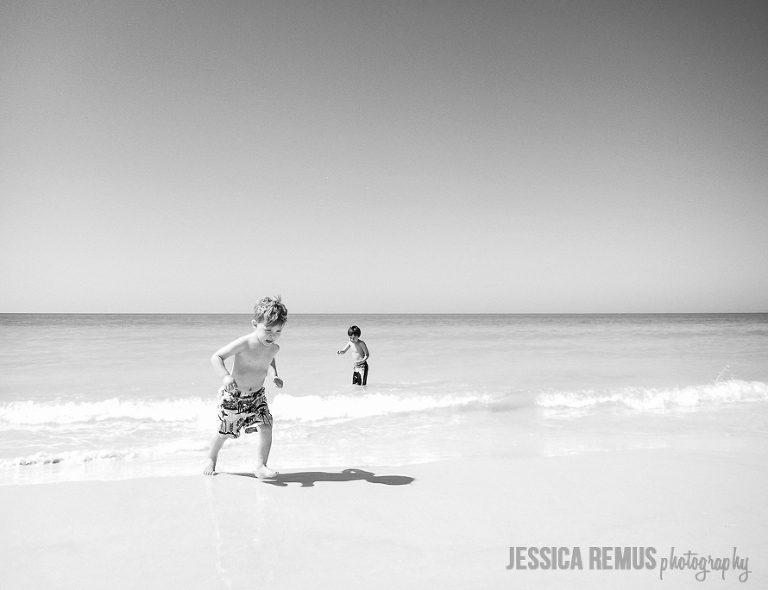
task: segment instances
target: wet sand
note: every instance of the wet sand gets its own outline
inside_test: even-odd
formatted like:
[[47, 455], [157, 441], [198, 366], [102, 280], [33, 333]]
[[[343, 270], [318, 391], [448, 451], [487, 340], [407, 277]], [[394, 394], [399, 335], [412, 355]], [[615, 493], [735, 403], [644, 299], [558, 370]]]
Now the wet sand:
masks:
[[[0, 487], [0, 522], [2, 526], [0, 584], [1, 588], [145, 588], [211, 589], [216, 588], [510, 588], [711, 588], [768, 587], [768, 522], [764, 499], [768, 493], [768, 462], [760, 449], [748, 455], [658, 449], [591, 453], [575, 456], [517, 458], [356, 469], [351, 467], [290, 471], [271, 481], [259, 480], [246, 472], [99, 482], [78, 482]], [[739, 569], [710, 573], [703, 585], [691, 569], [660, 572], [661, 561], [674, 546], [677, 556], [691, 550], [701, 556], [732, 557], [735, 548], [741, 558], [748, 558], [748, 584], [739, 583]], [[589, 547], [654, 547], [655, 569], [590, 569]], [[561, 565], [574, 563], [574, 546], [581, 551], [582, 569], [510, 569], [510, 547], [567, 547]]]

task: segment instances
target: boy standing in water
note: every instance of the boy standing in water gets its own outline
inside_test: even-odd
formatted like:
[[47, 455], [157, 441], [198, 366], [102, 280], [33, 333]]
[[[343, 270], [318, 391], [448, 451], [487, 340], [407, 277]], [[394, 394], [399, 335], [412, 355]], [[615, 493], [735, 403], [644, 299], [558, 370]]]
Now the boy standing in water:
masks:
[[345, 354], [348, 349], [352, 348], [354, 365], [353, 369], [352, 382], [353, 385], [367, 385], [368, 367], [367, 361], [369, 357], [369, 351], [364, 341], [360, 340], [361, 331], [359, 327], [353, 325], [348, 329], [349, 341], [343, 349], [337, 351], [337, 354]]
[[[272, 367], [274, 385], [280, 389], [284, 383], [278, 376], [274, 357], [280, 351], [277, 343], [287, 318], [287, 310], [278, 297], [264, 297], [254, 308], [253, 332], [235, 340], [215, 353], [211, 359], [213, 366], [222, 378], [218, 405], [220, 426], [210, 445], [209, 460], [204, 470], [205, 475], [214, 475], [219, 451], [227, 438], [239, 438], [241, 429], [248, 433], [257, 432], [257, 464], [255, 475], [261, 478], [273, 477], [278, 473], [266, 466], [272, 443], [272, 416], [269, 411], [263, 383]], [[234, 355], [234, 360], [231, 375], [225, 364], [225, 360]]]

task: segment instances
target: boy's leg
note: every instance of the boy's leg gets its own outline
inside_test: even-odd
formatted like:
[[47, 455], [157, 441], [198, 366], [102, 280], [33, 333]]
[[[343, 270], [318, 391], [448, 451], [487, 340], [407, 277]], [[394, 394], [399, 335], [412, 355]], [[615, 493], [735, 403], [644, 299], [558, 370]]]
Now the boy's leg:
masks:
[[211, 441], [209, 451], [209, 460], [204, 470], [204, 475], [214, 475], [217, 461], [218, 454], [224, 443], [226, 438], [217, 432]]
[[361, 385], [365, 386], [366, 384], [367, 386], [368, 369], [368, 365], [366, 362], [363, 367], [363, 373]]
[[267, 467], [267, 463], [272, 443], [272, 425], [259, 424], [258, 428], [256, 445], [257, 461], [258, 463], [255, 470], [256, 476], [262, 478], [273, 477], [279, 473]]
[[353, 367], [352, 384], [355, 385], [359, 385], [361, 384], [360, 379], [360, 375], [356, 367], [354, 369]]

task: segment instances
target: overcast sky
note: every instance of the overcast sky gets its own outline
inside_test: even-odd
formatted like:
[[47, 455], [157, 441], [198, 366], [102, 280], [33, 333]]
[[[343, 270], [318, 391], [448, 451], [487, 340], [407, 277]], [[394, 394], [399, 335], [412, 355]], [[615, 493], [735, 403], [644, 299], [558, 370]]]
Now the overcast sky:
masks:
[[280, 293], [293, 313], [680, 312], [768, 312], [768, 1], [582, 1], [245, 1], [17, 0], [0, 7], [0, 312], [109, 312], [248, 313], [261, 295]]

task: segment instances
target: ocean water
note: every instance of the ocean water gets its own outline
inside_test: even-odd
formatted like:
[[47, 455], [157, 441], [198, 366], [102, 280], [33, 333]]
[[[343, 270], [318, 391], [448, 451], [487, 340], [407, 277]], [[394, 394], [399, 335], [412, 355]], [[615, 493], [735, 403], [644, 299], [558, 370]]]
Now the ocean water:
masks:
[[[267, 393], [275, 424], [270, 466], [277, 469], [394, 466], [431, 461], [470, 460], [483, 457], [570, 455], [626, 449], [673, 447], [732, 453], [768, 451], [768, 314], [644, 315], [292, 315], [284, 330], [277, 365], [286, 386], [279, 390], [268, 384]], [[249, 315], [86, 315], [0, 314], [0, 485], [189, 474], [201, 473], [210, 439], [217, 429], [216, 394], [220, 382], [208, 359], [217, 349], [251, 330]], [[359, 326], [371, 352], [368, 387], [351, 386], [351, 357], [334, 354], [347, 342], [346, 330], [351, 323]], [[218, 467], [226, 472], [253, 469], [254, 437], [245, 435], [224, 445]]]

